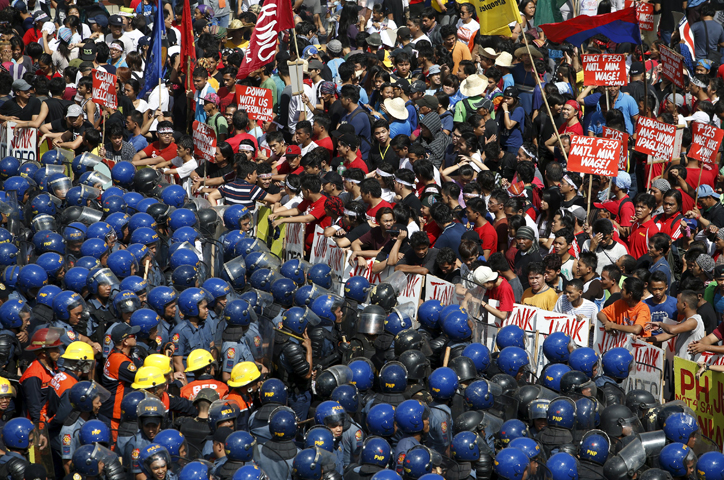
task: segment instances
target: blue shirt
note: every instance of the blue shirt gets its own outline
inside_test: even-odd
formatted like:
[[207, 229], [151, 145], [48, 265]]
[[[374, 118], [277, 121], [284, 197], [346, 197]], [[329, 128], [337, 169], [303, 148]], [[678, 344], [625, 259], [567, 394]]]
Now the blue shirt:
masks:
[[446, 247], [450, 247], [455, 253], [458, 258], [460, 258], [458, 248], [461, 242], [461, 237], [466, 231], [465, 227], [460, 223], [453, 222], [445, 227], [441, 235], [440, 235], [435, 243], [435, 248], [440, 249]]
[[407, 120], [411, 126], [413, 131], [417, 129], [418, 125], [418, 114], [414, 104], [411, 100], [408, 100], [405, 105], [409, 115]]
[[412, 131], [411, 125], [410, 125], [409, 121], [402, 121], [396, 120], [391, 122], [390, 123], [390, 139], [394, 138], [399, 135], [403, 135], [407, 136], [411, 135]]
[[210, 350], [213, 339], [206, 324], [206, 322], [198, 328], [193, 326], [188, 320], [183, 320], [172, 330], [172, 341], [175, 347], [174, 356], [181, 356], [185, 359], [192, 350], [197, 349], [203, 349]]
[[634, 98], [627, 94], [620, 92], [618, 95], [613, 107], [614, 108], [619, 110], [623, 113], [626, 126], [626, 130], [629, 135], [634, 135], [634, 127], [632, 117], [639, 114], [638, 106]]
[[657, 271], [661, 271], [666, 275], [667, 281], [667, 294], [669, 290], [668, 286], [671, 285], [671, 270], [669, 265], [665, 257], [661, 257], [658, 261], [649, 268], [649, 271], [652, 273]]
[[650, 312], [652, 322], [662, 322], [668, 318], [676, 320], [678, 316], [677, 303], [677, 299], [668, 295], [666, 300], [660, 304], [654, 304], [652, 296], [643, 301], [648, 305]]
[[362, 107], [358, 106], [352, 113], [349, 113], [342, 118], [340, 124], [349, 123], [354, 127], [356, 134], [360, 137], [360, 149], [363, 159], [368, 158], [370, 147], [370, 140], [372, 135], [370, 123], [365, 111]]
[[584, 133], [593, 132], [595, 136], [601, 136], [603, 131], [602, 129], [606, 124], [605, 117], [602, 112], [596, 110], [590, 117], [590, 121], [588, 126]]
[[[522, 131], [524, 127], [525, 119], [525, 112], [522, 106], [518, 106], [506, 116], [505, 113], [499, 114], [498, 122], [499, 126], [498, 131], [498, 135], [501, 145], [506, 152], [517, 153], [518, 149], [523, 145], [523, 140]], [[517, 123], [512, 130], [507, 129], [505, 125], [504, 118], [507, 116], [512, 121], [518, 122]]]
[[591, 122], [594, 113], [600, 111], [599, 101], [602, 94], [600, 93], [593, 93], [584, 98], [583, 106], [585, 112], [581, 121], [585, 132], [587, 132]]
[[140, 151], [148, 146], [148, 142], [144, 136], [139, 134], [139, 135], [129, 138], [129, 143], [135, 148], [136, 152]]

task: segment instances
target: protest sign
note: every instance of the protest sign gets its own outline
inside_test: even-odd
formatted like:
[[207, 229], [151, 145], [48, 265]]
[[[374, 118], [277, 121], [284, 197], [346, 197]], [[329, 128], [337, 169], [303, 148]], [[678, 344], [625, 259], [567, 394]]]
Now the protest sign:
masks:
[[[412, 312], [412, 320], [416, 322], [416, 316], [418, 307], [423, 285], [424, 285], [425, 281], [424, 275], [416, 274], [407, 274], [407, 283], [405, 287], [398, 297], [398, 305], [403, 305], [407, 303], [411, 303], [415, 306]], [[418, 327], [417, 323], [414, 327]]]
[[272, 90], [258, 87], [242, 86], [237, 87], [237, 99], [238, 108], [246, 110], [248, 117], [255, 120], [264, 121], [270, 121], [274, 118], [273, 109], [273, 97]]
[[284, 251], [284, 260], [299, 259], [303, 259], [304, 255], [305, 223], [287, 223]]
[[620, 331], [614, 330], [607, 332], [601, 322], [596, 319], [593, 322], [593, 349], [600, 355], [613, 348], [620, 347], [629, 348], [632, 340], [632, 336]]
[[692, 135], [692, 143], [689, 151], [688, 156], [706, 163], [714, 163], [722, 141], [724, 137], [724, 130], [718, 128], [714, 126], [698, 122], [693, 122]]
[[639, 24], [640, 30], [645, 31], [654, 31], [654, 7], [653, 3], [636, 2], [637, 12], [637, 17]]
[[622, 142], [618, 162], [618, 171], [627, 171], [628, 159], [628, 153], [629, 135], [626, 133], [603, 125], [602, 130], [602, 134], [603, 138], [606, 138], [618, 140]]
[[663, 378], [665, 354], [661, 348], [652, 345], [647, 342], [639, 340], [632, 340], [631, 345], [632, 350], [636, 363], [635, 371], [631, 372], [625, 386], [624, 390], [628, 392], [635, 389], [641, 389], [652, 393], [659, 401], [663, 401]]
[[618, 165], [622, 143], [618, 140], [577, 135], [572, 135], [570, 140], [571, 144], [568, 159], [567, 167], [570, 171], [610, 177], [616, 176], [618, 171]]
[[584, 75], [584, 85], [589, 86], [622, 86], [627, 85], [626, 56], [622, 54], [605, 54], [599, 55], [587, 54], [582, 56]]
[[257, 202], [255, 211], [256, 219], [255, 223], [256, 227], [256, 236], [259, 241], [265, 244], [268, 244], [268, 239], [271, 227], [268, 217], [271, 212], [271, 208], [262, 203]]
[[574, 343], [579, 346], [584, 347], [588, 347], [589, 330], [590, 324], [588, 319], [578, 319], [575, 315], [570, 315], [550, 312], [539, 309], [537, 317], [537, 328], [538, 332], [546, 335], [556, 332], [562, 332], [569, 336]]
[[200, 158], [212, 163], [215, 163], [216, 146], [217, 143], [216, 134], [212, 128], [204, 123], [197, 121], [193, 121], [193, 128], [194, 154], [195, 158]]
[[392, 267], [387, 267], [381, 271], [376, 273], [373, 272], [373, 268], [375, 261], [374, 257], [370, 259], [367, 259], [364, 266], [360, 266], [357, 261], [354, 262], [354, 266], [350, 266], [349, 261], [345, 262], [345, 268], [342, 280], [345, 283], [351, 276], [362, 276], [368, 280], [372, 284], [379, 284], [382, 280], [382, 278], [387, 278], [392, 272]]
[[660, 54], [661, 74], [668, 79], [678, 87], [683, 89], [685, 87], [684, 82], [684, 77], [683, 72], [684, 68], [683, 57], [679, 54], [664, 45], [660, 45]]
[[433, 299], [440, 301], [443, 306], [445, 306], [458, 303], [455, 293], [455, 285], [430, 274], [426, 274], [426, 281], [425, 294], [424, 299], [425, 301]]
[[94, 70], [92, 78], [92, 102], [114, 109], [117, 108], [117, 94], [116, 89], [117, 79], [116, 75], [98, 70]]
[[7, 156], [12, 156], [22, 162], [31, 161], [37, 161], [37, 128], [17, 128], [15, 122], [7, 121], [6, 126], [0, 126], [0, 158], [4, 158]]
[[724, 401], [724, 374], [717, 372], [707, 371], [699, 379], [695, 376], [699, 369], [697, 363], [678, 357], [674, 357], [674, 366], [675, 399], [685, 402], [696, 414], [702, 435], [714, 441], [720, 449], [724, 446]]
[[502, 321], [496, 317], [493, 317], [497, 325], [499, 322], [499, 327], [510, 325], [516, 325], [525, 331], [526, 345], [526, 349], [532, 366], [537, 365], [537, 350], [538, 346], [536, 341], [537, 317], [539, 309], [528, 305], [515, 304], [511, 314], [506, 320]]
[[674, 152], [674, 146], [676, 135], [676, 126], [662, 123], [650, 118], [639, 116], [636, 128], [636, 143], [634, 149], [644, 154], [651, 155], [656, 158], [666, 160], [671, 160]]
[[[317, 225], [315, 229], [310, 258], [310, 264], [316, 264], [323, 263], [329, 265], [332, 270], [332, 276], [335, 282], [343, 286], [346, 280], [343, 281], [345, 269], [349, 266], [348, 261], [353, 252], [342, 249], [330, 238], [324, 236], [324, 230], [321, 226]], [[343, 296], [344, 292], [334, 292]]]

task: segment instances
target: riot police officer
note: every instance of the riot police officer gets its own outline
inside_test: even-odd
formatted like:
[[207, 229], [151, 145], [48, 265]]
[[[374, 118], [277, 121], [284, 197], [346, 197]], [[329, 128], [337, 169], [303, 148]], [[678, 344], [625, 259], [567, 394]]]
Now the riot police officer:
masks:
[[371, 360], [375, 354], [376, 350], [375, 344], [379, 335], [384, 332], [384, 324], [386, 317], [384, 309], [377, 305], [367, 305], [359, 316], [357, 330], [350, 342], [351, 350], [350, 354], [352, 358], [359, 357], [364, 357]]
[[254, 410], [249, 417], [249, 431], [256, 437], [258, 444], [263, 444], [271, 438], [271, 434], [269, 430], [269, 420], [271, 413], [278, 407], [287, 405], [287, 387], [283, 382], [275, 378], [265, 380], [259, 391], [259, 399], [262, 406]]
[[289, 386], [289, 402], [292, 409], [301, 418], [306, 418], [311, 402], [310, 381], [313, 370], [312, 348], [311, 341], [306, 334], [308, 322], [311, 317], [309, 310], [299, 307], [292, 307], [283, 314], [282, 321], [282, 328], [275, 338], [274, 353], [274, 375]]
[[618, 347], [607, 351], [603, 356], [601, 361], [602, 365], [603, 374], [595, 378], [596, 385], [603, 393], [607, 405], [624, 404], [625, 398], [625, 393], [619, 384], [627, 378], [628, 378], [630, 369], [634, 366], [634, 358], [631, 352], [627, 348]]
[[[263, 445], [257, 445], [254, 450], [254, 460], [261, 469], [269, 474], [271, 478], [292, 480], [293, 462], [299, 451], [294, 442], [297, 430], [297, 418], [293, 410], [288, 407], [279, 407], [270, 415], [269, 428], [272, 438]], [[321, 477], [321, 464], [319, 470]]]
[[394, 454], [396, 469], [398, 473], [402, 473], [405, 461], [410, 449], [415, 446], [422, 445], [422, 441], [430, 428], [430, 422], [429, 420], [430, 412], [428, 407], [418, 400], [406, 400], [397, 407], [394, 414], [395, 422], [402, 435], [402, 437], [397, 444]]
[[573, 438], [572, 429], [574, 428], [576, 419], [576, 404], [572, 399], [565, 397], [560, 397], [552, 401], [548, 407], [547, 422], [547, 426], [542, 429], [538, 434], [537, 438], [543, 448], [548, 456], [557, 452], [560, 446], [573, 443]]
[[135, 474], [142, 473], [139, 460], [139, 456], [142, 449], [153, 443], [156, 436], [164, 427], [166, 419], [166, 409], [162, 402], [153, 396], [139, 402], [137, 409], [138, 426], [139, 430], [130, 440], [127, 444], [123, 453], [123, 463], [129, 471]]
[[609, 449], [610, 443], [606, 434], [600, 430], [591, 430], [583, 436], [578, 452], [579, 461], [579, 479], [586, 480], [604, 480], [603, 467], [609, 455]]
[[26, 468], [29, 464], [27, 457], [30, 446], [34, 444], [35, 427], [29, 419], [20, 417], [9, 420], [5, 425], [0, 435], [6, 448], [6, 453], [0, 457], [0, 474], [6, 477], [10, 476], [14, 479], [23, 478]]
[[451, 368], [445, 367], [441, 367], [432, 372], [429, 378], [429, 385], [430, 391], [433, 401], [430, 405], [430, 432], [426, 440], [426, 445], [443, 455], [447, 452], [452, 440], [452, 431], [453, 419], [450, 404], [459, 386], [457, 374]]
[[225, 448], [226, 456], [221, 459], [216, 465], [212, 473], [221, 480], [231, 480], [237, 470], [252, 461], [256, 444], [255, 438], [249, 433], [245, 431], [236, 431], [227, 437], [225, 444]]
[[347, 480], [369, 480], [376, 473], [385, 469], [390, 465], [392, 453], [389, 443], [383, 438], [375, 436], [365, 438], [360, 454], [359, 464], [352, 464], [344, 471], [344, 478]]

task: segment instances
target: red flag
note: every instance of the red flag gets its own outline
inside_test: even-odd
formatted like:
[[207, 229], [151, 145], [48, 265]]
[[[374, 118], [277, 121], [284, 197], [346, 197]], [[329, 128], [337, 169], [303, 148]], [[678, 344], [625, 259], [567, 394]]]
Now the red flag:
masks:
[[184, 8], [182, 17], [181, 40], [181, 50], [180, 54], [181, 62], [180, 66], [182, 74], [185, 74], [185, 90], [194, 90], [192, 75], [196, 62], [196, 54], [192, 21], [192, 15], [189, 0], [184, 0]]
[[283, 30], [294, 28], [292, 13], [288, 3], [283, 0], [266, 0], [260, 12], [247, 50], [244, 59], [237, 75], [239, 79], [245, 78], [252, 72], [259, 69], [272, 61], [275, 57], [278, 34]]

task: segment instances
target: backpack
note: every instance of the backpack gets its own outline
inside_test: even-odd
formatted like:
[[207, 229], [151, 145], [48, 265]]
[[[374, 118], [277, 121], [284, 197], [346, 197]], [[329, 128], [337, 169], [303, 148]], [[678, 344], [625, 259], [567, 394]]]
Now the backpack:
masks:
[[521, 132], [524, 142], [532, 142], [536, 139], [537, 135], [532, 121], [530, 117], [527, 113], [524, 113], [524, 124], [521, 128]]
[[617, 214], [617, 218], [619, 221], [620, 224], [621, 216], [621, 210], [624, 204], [625, 205], [627, 203], [633, 203], [631, 199], [628, 196], [624, 199], [623, 199], [619, 205]]
[[[364, 107], [361, 107], [354, 112], [353, 112], [346, 122], [347, 123], [351, 123], [351, 120], [361, 113], [364, 113], [367, 117], [371, 128], [375, 120], [375, 118], [369, 113], [364, 110]], [[371, 149], [371, 143], [369, 139], [360, 135], [361, 142], [365, 142]]]

